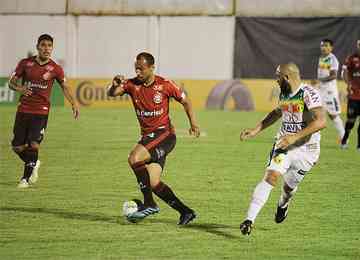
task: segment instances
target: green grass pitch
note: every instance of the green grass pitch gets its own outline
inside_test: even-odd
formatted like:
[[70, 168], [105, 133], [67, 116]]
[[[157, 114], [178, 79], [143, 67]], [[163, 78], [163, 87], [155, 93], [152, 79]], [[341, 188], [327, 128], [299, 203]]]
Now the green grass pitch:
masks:
[[168, 158], [163, 178], [183, 200], [197, 211], [199, 217], [190, 225], [183, 228], [177, 226], [178, 214], [164, 203], [159, 202], [161, 213], [136, 224], [128, 224], [121, 215], [122, 202], [134, 198], [141, 198], [135, 179], [127, 163], [127, 154], [138, 139], [139, 131], [134, 112], [129, 109], [82, 109], [79, 121], [73, 122], [69, 108], [54, 107], [51, 114], [46, 135], [40, 154], [41, 164], [39, 182], [30, 189], [21, 191], [16, 189], [18, 179], [22, 173], [22, 162], [11, 152], [9, 141], [12, 137], [12, 130], [15, 107], [0, 107], [0, 161], [0, 259], [224, 259], [360, 259], [360, 152], [356, 151], [356, 128], [352, 131], [349, 150], [340, 150], [336, 142], [336, 133], [330, 122], [322, 134], [321, 158], [319, 162], [306, 177], [294, 199], [289, 211], [288, 219], [282, 224], [275, 224], [274, 216], [281, 183], [274, 189], [268, 202], [258, 217], [255, 228], [250, 237], [241, 236], [238, 225], [244, 218], [253, 189], [262, 177], [277, 126], [272, 127], [254, 139], [244, 142], [239, 142], [239, 133], [242, 128], [253, 126], [265, 113], [196, 111], [203, 135], [199, 140], [186, 136], [188, 125], [184, 111], [174, 110], [171, 115], [178, 134], [177, 146]]

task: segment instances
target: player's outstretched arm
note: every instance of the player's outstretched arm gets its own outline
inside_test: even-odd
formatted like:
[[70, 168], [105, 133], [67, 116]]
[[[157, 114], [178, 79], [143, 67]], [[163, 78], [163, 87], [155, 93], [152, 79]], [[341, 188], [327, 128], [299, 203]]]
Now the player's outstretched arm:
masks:
[[60, 83], [61, 88], [66, 99], [68, 100], [72, 107], [72, 111], [73, 113], [74, 119], [78, 119], [80, 114], [80, 111], [78, 106], [73, 97], [71, 93], [68, 85], [64, 81]]
[[306, 137], [326, 127], [326, 119], [324, 111], [322, 107], [316, 107], [312, 109], [309, 110], [313, 113], [314, 120], [305, 128], [295, 134], [291, 135], [286, 135], [280, 138], [280, 139], [277, 146], [278, 148], [285, 149], [289, 146]]
[[240, 133], [240, 138], [242, 141], [250, 138], [254, 137], [260, 132], [273, 124], [281, 117], [282, 113], [280, 108], [276, 108], [268, 114], [267, 115], [262, 121], [257, 124], [255, 128], [245, 129]]
[[109, 86], [107, 90], [107, 95], [113, 97], [120, 96], [124, 94], [125, 92], [124, 88], [124, 84], [126, 80], [124, 76], [120, 75], [116, 75], [113, 80], [112, 83], [113, 84]]
[[32, 95], [32, 93], [31, 89], [25, 86], [18, 84], [18, 80], [20, 79], [14, 75], [12, 75], [10, 79], [8, 84], [10, 89], [11, 89], [20, 93], [23, 95], [28, 96]]
[[181, 100], [181, 103], [183, 106], [189, 121], [190, 125], [189, 133], [190, 135], [194, 135], [195, 137], [199, 137], [200, 135], [200, 129], [195, 119], [194, 113], [193, 112], [191, 100], [187, 97], [186, 97]]

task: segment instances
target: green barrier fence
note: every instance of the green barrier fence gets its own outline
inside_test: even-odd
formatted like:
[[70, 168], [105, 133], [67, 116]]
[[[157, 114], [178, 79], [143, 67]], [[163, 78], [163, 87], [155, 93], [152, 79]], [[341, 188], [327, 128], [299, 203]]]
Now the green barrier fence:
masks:
[[[0, 105], [16, 105], [18, 102], [19, 97], [19, 93], [15, 92], [8, 88], [8, 77], [0, 77]], [[59, 105], [63, 106], [64, 104], [64, 97], [61, 89], [58, 83], [55, 81], [54, 85], [52, 89], [51, 98], [51, 104], [54, 105]]]

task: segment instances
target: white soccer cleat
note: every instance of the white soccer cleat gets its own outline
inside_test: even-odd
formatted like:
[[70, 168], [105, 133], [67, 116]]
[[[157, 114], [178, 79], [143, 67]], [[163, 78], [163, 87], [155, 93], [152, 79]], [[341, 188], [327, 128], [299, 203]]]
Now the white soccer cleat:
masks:
[[17, 188], [21, 189], [25, 189], [30, 187], [30, 186], [27, 180], [25, 179], [21, 179], [17, 186]]
[[347, 149], [348, 149], [348, 144], [347, 143], [345, 144], [340, 144], [340, 148], [344, 150]]
[[39, 175], [38, 177], [38, 171], [40, 167], [41, 162], [39, 161], [41, 160], [37, 160], [35, 167], [34, 167], [31, 175], [29, 179], [29, 182], [32, 184], [36, 183], [38, 179]]

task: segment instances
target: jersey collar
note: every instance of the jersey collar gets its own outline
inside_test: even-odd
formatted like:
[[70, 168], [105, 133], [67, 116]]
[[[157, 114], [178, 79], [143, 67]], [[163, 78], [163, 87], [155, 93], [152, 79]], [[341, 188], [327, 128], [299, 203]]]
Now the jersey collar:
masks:
[[305, 84], [303, 83], [301, 83], [297, 89], [289, 95], [289, 98], [291, 98], [295, 96], [299, 91], [301, 89], [302, 89]]

